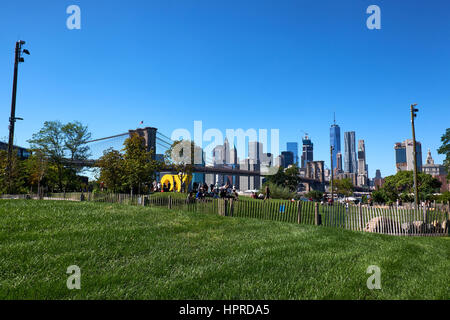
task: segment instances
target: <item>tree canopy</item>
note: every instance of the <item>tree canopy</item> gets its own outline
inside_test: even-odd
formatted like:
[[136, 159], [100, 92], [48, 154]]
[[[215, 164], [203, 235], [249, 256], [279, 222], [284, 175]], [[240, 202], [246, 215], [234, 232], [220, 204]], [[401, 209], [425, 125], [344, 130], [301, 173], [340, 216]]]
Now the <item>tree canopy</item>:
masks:
[[286, 187], [292, 192], [296, 192], [301, 180], [299, 174], [299, 168], [295, 165], [293, 165], [286, 169], [281, 166], [279, 167], [277, 172], [273, 175], [265, 176], [266, 182], [275, 184], [282, 187]]
[[[413, 202], [414, 184], [413, 171], [401, 171], [396, 174], [386, 177], [383, 187], [379, 190], [372, 193], [375, 202], [394, 202], [400, 199], [406, 202]], [[419, 200], [428, 200], [433, 193], [438, 193], [441, 186], [441, 183], [438, 179], [434, 178], [430, 175], [420, 172], [418, 172], [418, 182]]]
[[[87, 127], [77, 121], [71, 122], [64, 124], [59, 121], [45, 121], [43, 127], [28, 140], [34, 153], [38, 152], [44, 157], [48, 159], [50, 169], [56, 169], [57, 188], [61, 191], [66, 190], [76, 179], [76, 174], [82, 169], [65, 160], [83, 160], [89, 158], [89, 149], [86, 143], [91, 137]], [[45, 178], [42, 176], [41, 181]]]
[[446, 166], [448, 176], [447, 177], [450, 181], [450, 128], [447, 128], [445, 133], [441, 138], [442, 146], [438, 149], [438, 153], [443, 155], [446, 157], [444, 161], [444, 165]]
[[125, 140], [122, 152], [112, 149], [105, 150], [103, 155], [98, 161], [98, 165], [100, 169], [99, 181], [109, 190], [114, 192], [127, 191], [131, 193], [142, 193], [154, 181], [158, 163], [153, 158], [153, 152], [146, 149], [144, 138], [135, 133]]
[[333, 190], [336, 194], [341, 195], [347, 197], [351, 196], [353, 193], [354, 188], [353, 184], [349, 178], [345, 178], [343, 179], [339, 179], [333, 180]]

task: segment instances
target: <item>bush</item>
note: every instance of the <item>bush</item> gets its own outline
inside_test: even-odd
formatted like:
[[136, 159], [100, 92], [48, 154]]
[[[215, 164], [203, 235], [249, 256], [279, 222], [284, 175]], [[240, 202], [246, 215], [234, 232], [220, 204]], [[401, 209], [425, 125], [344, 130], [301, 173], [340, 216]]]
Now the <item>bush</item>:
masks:
[[314, 201], [321, 201], [323, 198], [323, 192], [317, 191], [318, 190], [313, 190], [304, 195], [306, 198], [311, 199]]
[[373, 192], [372, 193], [372, 198], [375, 203], [382, 204], [388, 202], [389, 199], [388, 198], [386, 194], [383, 190], [377, 190]]
[[298, 198], [298, 195], [294, 192], [290, 192], [289, 188], [280, 186], [273, 183], [268, 182], [263, 185], [263, 186], [259, 191], [259, 193], [261, 193], [265, 195], [265, 186], [268, 186], [270, 191], [270, 197], [273, 199], [283, 199], [287, 200], [296, 199]]
[[445, 192], [439, 196], [437, 197], [437, 201], [441, 203], [447, 204], [450, 203], [450, 191], [447, 191]]

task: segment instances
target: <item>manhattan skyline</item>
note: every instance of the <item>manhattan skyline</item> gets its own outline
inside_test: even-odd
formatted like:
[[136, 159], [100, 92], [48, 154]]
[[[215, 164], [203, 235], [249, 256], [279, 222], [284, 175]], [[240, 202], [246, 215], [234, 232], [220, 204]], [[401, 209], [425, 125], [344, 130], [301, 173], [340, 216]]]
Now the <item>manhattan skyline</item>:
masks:
[[[181, 3], [162, 3], [133, 1], [123, 4], [100, 1], [77, 1], [82, 13], [82, 30], [67, 30], [65, 8], [71, 1], [23, 1], [2, 3], [0, 25], [3, 31], [0, 46], [0, 139], [7, 137], [12, 81], [14, 43], [20, 38], [26, 41], [31, 54], [20, 67], [17, 100], [17, 116], [25, 119], [16, 123], [15, 144], [27, 147], [32, 134], [38, 131], [46, 120], [81, 121], [89, 126], [94, 138], [123, 132], [138, 127], [140, 120], [168, 135], [177, 128], [193, 129], [193, 121], [202, 120], [205, 128], [231, 129], [252, 128], [280, 129], [280, 153], [287, 142], [301, 142], [303, 132], [307, 131], [314, 142], [314, 159], [321, 160], [329, 167], [329, 135], [334, 113], [341, 130], [341, 145], [344, 131], [356, 131], [356, 140], [365, 139], [369, 176], [373, 177], [377, 168], [385, 176], [395, 173], [394, 143], [411, 138], [409, 104], [417, 103], [420, 110], [416, 123], [417, 137], [425, 150], [430, 149], [436, 163], [442, 163], [443, 157], [436, 152], [450, 117], [449, 69], [450, 43], [441, 40], [450, 37], [450, 21], [445, 18], [447, 3], [433, 7], [432, 2], [380, 3], [382, 17], [382, 30], [368, 30], [365, 24], [367, 17], [365, 10], [371, 1], [352, 3], [285, 1], [274, 9], [268, 1], [241, 3], [237, 1], [188, 1]], [[21, 22], [14, 20], [20, 11]]]

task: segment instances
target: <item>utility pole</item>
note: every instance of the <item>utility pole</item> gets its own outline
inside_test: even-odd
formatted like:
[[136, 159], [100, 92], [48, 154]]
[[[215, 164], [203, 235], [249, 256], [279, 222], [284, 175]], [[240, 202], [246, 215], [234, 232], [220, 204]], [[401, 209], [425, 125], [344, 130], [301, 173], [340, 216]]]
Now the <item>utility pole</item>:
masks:
[[333, 163], [333, 153], [334, 147], [332, 146], [330, 146], [330, 151], [331, 169], [330, 187], [331, 189], [331, 203], [333, 206], [334, 202], [333, 187], [334, 174]]
[[418, 176], [417, 161], [417, 150], [416, 146], [415, 129], [415, 118], [419, 109], [416, 109], [417, 104], [412, 104], [411, 107], [411, 121], [412, 129], [413, 149], [413, 155], [414, 175], [414, 189], [415, 205], [417, 210], [419, 206], [418, 189], [417, 174]]
[[8, 186], [8, 192], [11, 192], [12, 167], [12, 162], [14, 137], [15, 121], [18, 120], [23, 120], [22, 118], [18, 118], [15, 116], [16, 102], [17, 85], [18, 71], [18, 67], [19, 63], [24, 62], [24, 58], [20, 55], [23, 53], [30, 55], [29, 51], [25, 49], [22, 52], [22, 47], [26, 42], [21, 40], [16, 42], [15, 51], [14, 69], [13, 86], [12, 92], [11, 113], [9, 120], [9, 130], [8, 153], [7, 160]]

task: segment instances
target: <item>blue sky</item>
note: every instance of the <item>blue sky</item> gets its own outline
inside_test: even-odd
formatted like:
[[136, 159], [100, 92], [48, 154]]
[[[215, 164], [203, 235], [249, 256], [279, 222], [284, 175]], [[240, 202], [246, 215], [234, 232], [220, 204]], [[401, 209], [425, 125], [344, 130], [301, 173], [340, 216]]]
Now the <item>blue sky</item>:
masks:
[[[0, 16], [0, 137], [7, 137], [11, 97], [14, 42], [20, 38], [26, 41], [31, 54], [20, 66], [17, 115], [26, 119], [16, 125], [16, 143], [23, 146], [33, 133], [39, 130], [45, 120], [80, 121], [89, 125], [94, 137], [103, 137], [136, 128], [141, 120], [168, 135], [176, 128], [193, 129], [193, 120], [203, 120], [203, 128], [233, 129], [242, 128], [280, 129], [280, 144], [284, 150], [287, 141], [300, 141], [304, 131], [308, 132], [314, 144], [314, 158], [329, 163], [329, 129], [335, 111], [337, 122], [343, 131], [356, 131], [356, 139], [365, 139], [370, 176], [374, 176], [375, 169], [381, 169], [384, 176], [395, 172], [393, 144], [411, 137], [409, 105], [415, 102], [419, 104], [420, 113], [416, 123], [418, 140], [422, 142], [425, 158], [428, 147], [437, 162], [442, 162], [443, 157], [437, 155], [441, 137], [450, 123], [450, 2], [445, 0], [415, 1], [348, 0], [284, 1], [215, 0], [139, 1], [86, 1], [2, 1]], [[67, 30], [66, 25], [66, 9], [71, 3], [81, 7], [81, 30]], [[381, 30], [369, 30], [366, 26], [366, 7], [376, 3], [381, 9]]]

